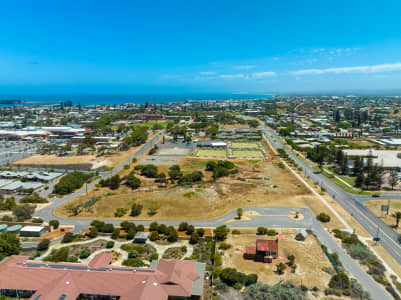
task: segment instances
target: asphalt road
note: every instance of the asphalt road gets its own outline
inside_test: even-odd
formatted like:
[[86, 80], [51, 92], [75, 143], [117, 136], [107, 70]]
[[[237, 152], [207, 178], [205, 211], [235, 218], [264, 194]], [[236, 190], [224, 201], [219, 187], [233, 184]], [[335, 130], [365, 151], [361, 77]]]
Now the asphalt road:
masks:
[[[295, 161], [297, 165], [301, 167], [304, 173], [312, 179], [316, 183], [326, 190], [327, 193], [336, 201], [361, 224], [372, 237], [379, 236], [381, 246], [386, 249], [389, 254], [395, 259], [397, 263], [401, 265], [401, 246], [398, 241], [399, 236], [391, 227], [384, 223], [381, 219], [377, 217], [368, 209], [364, 205], [365, 202], [371, 200], [377, 200], [379, 199], [371, 196], [356, 195], [348, 193], [343, 190], [323, 175], [317, 172], [311, 167], [295, 155], [285, 147], [283, 145], [280, 140], [271, 129], [265, 126], [261, 127], [261, 128], [266, 137], [275, 149], [283, 148], [289, 156]], [[394, 193], [386, 193], [381, 195], [381, 198], [386, 199], [401, 199], [401, 195]]]

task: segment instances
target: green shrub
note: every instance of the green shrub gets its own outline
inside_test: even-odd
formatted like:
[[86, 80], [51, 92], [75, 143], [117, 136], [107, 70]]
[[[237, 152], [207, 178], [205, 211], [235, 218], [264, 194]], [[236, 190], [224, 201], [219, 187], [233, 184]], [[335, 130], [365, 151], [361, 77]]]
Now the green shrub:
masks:
[[257, 234], [262, 235], [266, 234], [267, 232], [267, 228], [263, 227], [258, 227], [257, 230]]
[[152, 222], [149, 227], [149, 231], [157, 231], [158, 229], [158, 223], [156, 222]]
[[129, 252], [128, 257], [128, 258], [132, 259], [130, 258], [137, 258], [138, 256], [138, 251], [134, 250], [133, 250]]
[[153, 241], [159, 240], [159, 235], [157, 231], [152, 231], [149, 237], [150, 240]]
[[186, 222], [182, 222], [179, 224], [178, 231], [187, 231], [188, 227], [188, 223]]
[[84, 259], [90, 256], [91, 252], [89, 249], [90, 248], [85, 248], [80, 252], [79, 257], [80, 259]]
[[348, 277], [345, 273], [338, 273], [340, 274], [336, 274], [330, 279], [329, 286], [330, 288], [337, 289], [348, 289], [350, 286], [350, 281]]
[[232, 247], [231, 244], [225, 243], [226, 242], [222, 242], [220, 243], [218, 248], [223, 250], [227, 250], [231, 248]]
[[349, 253], [353, 259], [354, 258], [360, 260], [371, 260], [376, 258], [374, 254], [368, 248], [361, 244], [354, 244], [349, 247]]
[[71, 263], [76, 263], [78, 262], [78, 258], [75, 256], [69, 256], [66, 260], [66, 262]]
[[70, 173], [62, 177], [59, 181], [54, 187], [53, 192], [54, 194], [63, 195], [68, 194], [72, 192], [77, 189], [81, 188], [86, 181], [90, 179], [93, 175], [75, 171], [75, 172]]
[[131, 209], [131, 211], [130, 216], [134, 216], [132, 217], [138, 216], [140, 215], [142, 211], [143, 205], [137, 203], [133, 203]]
[[134, 267], [141, 267], [145, 266], [145, 264], [141, 259], [137, 258], [131, 258], [124, 260], [122, 264], [125, 266]]
[[123, 217], [128, 211], [128, 209], [126, 208], [117, 208], [114, 214], [115, 217]]
[[331, 218], [328, 214], [324, 213], [321, 213], [316, 216], [317, 220], [319, 220], [321, 222], [325, 223], [329, 222]]
[[59, 225], [60, 225], [58, 220], [52, 220], [50, 221], [49, 222], [49, 226], [53, 227], [54, 229], [58, 229]]
[[69, 243], [73, 241], [74, 239], [74, 234], [70, 232], [67, 232], [64, 236], [61, 242], [64, 243]]
[[106, 245], [106, 248], [110, 248], [109, 249], [114, 247], [115, 243], [114, 241], [108, 241]]
[[50, 240], [48, 239], [42, 239], [39, 244], [38, 243], [37, 250], [40, 251], [46, 250], [48, 249], [50, 244]]
[[151, 261], [159, 259], [158, 258], [158, 253], [154, 252], [156, 253], [153, 253], [151, 254], [149, 260]]

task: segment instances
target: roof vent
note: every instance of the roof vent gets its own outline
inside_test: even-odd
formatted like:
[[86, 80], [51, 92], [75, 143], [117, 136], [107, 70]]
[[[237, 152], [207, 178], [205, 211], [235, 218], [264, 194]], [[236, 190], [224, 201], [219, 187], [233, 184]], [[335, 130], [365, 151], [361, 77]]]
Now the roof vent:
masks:
[[66, 281], [66, 284], [69, 285], [71, 283], [68, 281]]
[[145, 284], [147, 282], [144, 280], [143, 279], [142, 284]]
[[155, 282], [152, 284], [155, 286], [157, 286], [157, 283]]

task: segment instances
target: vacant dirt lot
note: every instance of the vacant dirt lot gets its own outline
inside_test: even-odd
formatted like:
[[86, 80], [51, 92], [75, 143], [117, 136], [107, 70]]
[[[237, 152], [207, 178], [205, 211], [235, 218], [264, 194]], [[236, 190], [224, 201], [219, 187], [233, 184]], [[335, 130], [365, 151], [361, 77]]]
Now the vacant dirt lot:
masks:
[[223, 251], [223, 267], [233, 267], [240, 271], [248, 274], [252, 273], [256, 273], [260, 281], [268, 283], [276, 283], [282, 280], [290, 280], [298, 284], [303, 284], [311, 288], [315, 286], [321, 289], [326, 288], [331, 276], [322, 270], [323, 267], [331, 268], [331, 264], [314, 236], [308, 235], [305, 241], [301, 242], [294, 239], [296, 230], [290, 229], [281, 229], [281, 239], [279, 242], [279, 253], [281, 249], [285, 256], [293, 254], [295, 257], [295, 263], [297, 266], [295, 273], [288, 272], [282, 275], [275, 274], [276, 269], [275, 263], [269, 264], [243, 259], [243, 253], [245, 250], [246, 246], [255, 246], [256, 239], [275, 239], [275, 237], [262, 236], [256, 235], [256, 230], [242, 230], [240, 235], [235, 235], [229, 234], [226, 242], [232, 245], [231, 249]]
[[69, 156], [59, 157], [55, 155], [43, 155], [38, 154], [13, 162], [12, 165], [28, 167], [27, 166], [33, 167], [54, 168], [76, 169], [79, 170], [85, 170], [94, 169], [103, 166], [110, 165], [110, 161], [109, 161], [104, 157], [96, 157], [95, 155], [91, 155]]
[[[297, 206], [310, 207], [316, 215], [323, 211], [331, 214], [321, 201], [316, 197], [286, 169], [279, 165], [277, 159], [269, 154], [267, 161], [241, 159], [233, 160], [238, 167], [240, 173], [220, 179], [216, 182], [211, 182], [211, 173], [204, 171], [206, 163], [211, 159], [202, 159], [190, 157], [181, 158], [179, 163], [184, 174], [197, 170], [203, 170], [205, 183], [190, 187], [176, 187], [170, 184], [167, 188], [157, 187], [153, 180], [141, 177], [142, 185], [139, 190], [133, 190], [123, 184], [116, 192], [106, 188], [97, 188], [89, 193], [88, 200], [83, 196], [73, 200], [72, 203], [83, 203], [95, 196], [102, 198], [91, 207], [82, 211], [77, 217], [91, 219], [95, 217], [115, 219], [114, 214], [117, 208], [127, 208], [127, 214], [120, 219], [136, 219], [129, 216], [130, 208], [134, 202], [142, 204], [144, 208], [141, 214], [137, 219], [180, 220], [197, 220], [212, 219], [223, 215], [230, 211], [239, 207], [256, 206]], [[154, 216], [148, 216], [148, 207], [155, 203], [161, 206]], [[61, 217], [70, 217], [63, 205], [55, 210], [56, 214]], [[335, 228], [343, 228], [340, 222], [333, 216], [329, 226]], [[159, 165], [157, 171], [167, 174], [170, 166], [166, 165]], [[128, 170], [124, 170], [120, 173], [121, 177], [129, 173], [133, 166]]]
[[[401, 200], [391, 200], [390, 203], [390, 209], [389, 214], [388, 216], [385, 212], [381, 212], [381, 205], [387, 205], [389, 201], [385, 200], [374, 200], [366, 203], [366, 207], [370, 209], [375, 215], [379, 217], [387, 224], [391, 226], [395, 226], [396, 222], [396, 219], [392, 217], [392, 214], [398, 211], [400, 211], [401, 213]], [[398, 228], [394, 228], [397, 232], [401, 234], [401, 229], [399, 226]], [[401, 220], [400, 222], [400, 227], [401, 225]]]

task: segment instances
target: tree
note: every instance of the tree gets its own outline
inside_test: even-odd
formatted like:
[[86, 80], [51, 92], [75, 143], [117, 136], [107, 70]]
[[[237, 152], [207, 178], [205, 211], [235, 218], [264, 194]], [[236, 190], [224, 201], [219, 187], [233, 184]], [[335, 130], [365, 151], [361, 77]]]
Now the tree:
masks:
[[218, 241], [222, 241], [225, 240], [229, 231], [229, 230], [226, 225], [222, 225], [220, 226], [215, 228], [214, 232], [215, 234], [215, 236]]
[[345, 273], [338, 273], [340, 274], [336, 274], [330, 279], [329, 286], [330, 288], [339, 289], [348, 289], [350, 285], [350, 281], [348, 277]]
[[159, 208], [160, 210], [160, 204], [155, 201], [151, 201], [148, 205], [148, 214], [151, 216], [155, 215], [157, 212]]
[[59, 221], [57, 220], [52, 220], [50, 221], [49, 222], [49, 226], [53, 227], [53, 229], [58, 229], [59, 225]]
[[259, 122], [257, 120], [251, 119], [253, 120], [248, 120], [247, 122], [250, 127], [255, 128], [259, 126]]
[[339, 110], [336, 110], [335, 117], [335, 121], [336, 123], [340, 122], [341, 119], [340, 112]]
[[166, 225], [164, 224], [160, 224], [157, 229], [157, 232], [160, 234], [166, 234], [168, 233], [168, 229]]
[[159, 239], [159, 235], [157, 231], [152, 231], [149, 237], [149, 238], [151, 241], [155, 241]]
[[152, 222], [149, 227], [149, 231], [157, 231], [158, 229], [158, 223], [156, 222]]
[[399, 220], [401, 219], [401, 211], [399, 211], [394, 213], [393, 212], [392, 217], [396, 219], [396, 226], [394, 227], [398, 228], [399, 224]]
[[84, 259], [90, 256], [91, 252], [89, 249], [89, 248], [86, 247], [80, 252], [79, 257], [80, 259]]
[[237, 208], [237, 215], [238, 219], [242, 219], [241, 218], [243, 214], [243, 209], [241, 208]]
[[133, 172], [132, 172], [127, 176], [126, 185], [127, 185], [133, 189], [135, 189], [139, 188], [141, 184], [141, 180], [137, 177], [135, 176]]
[[390, 178], [389, 177], [390, 184], [392, 188], [393, 190], [394, 188], [394, 186], [397, 185], [399, 180], [396, 173], [391, 173]]
[[358, 187], [363, 187], [363, 185], [365, 181], [365, 177], [363, 173], [362, 172], [358, 174], [356, 179], [355, 182], [355, 186]]
[[193, 225], [189, 225], [186, 231], [186, 234], [189, 235], [191, 235], [194, 231], [195, 233], [195, 227]]
[[13, 214], [18, 218], [23, 217], [21, 218], [30, 219], [35, 210], [35, 207], [31, 205], [27, 204], [21, 204], [23, 205], [19, 205], [13, 209]]
[[20, 252], [21, 248], [19, 240], [16, 236], [15, 234], [7, 233], [8, 232], [4, 232], [0, 234], [0, 259], [2, 259], [7, 256], [18, 254]]
[[198, 243], [198, 242], [200, 239], [200, 237], [198, 233], [196, 232], [194, 232], [191, 234], [190, 241], [189, 240], [190, 244], [194, 244]]
[[131, 211], [130, 216], [134, 216], [133, 217], [140, 215], [142, 211], [143, 205], [137, 203], [133, 203], [131, 207]]
[[262, 235], [266, 234], [267, 232], [267, 228], [263, 227], [261, 227], [261, 226], [257, 228], [257, 234]]
[[120, 235], [120, 229], [118, 228], [114, 228], [111, 236], [112, 239], [118, 239]]
[[61, 242], [64, 243], [68, 243], [73, 241], [74, 239], [74, 234], [70, 232], [67, 232], [64, 236]]
[[48, 239], [42, 239], [39, 244], [38, 243], [37, 250], [40, 251], [46, 250], [48, 249], [50, 244], [50, 240]]
[[325, 223], [329, 222], [331, 218], [328, 214], [324, 213], [321, 213], [317, 215], [316, 218], [318, 220], [321, 222]]
[[179, 166], [178, 165], [174, 165], [170, 167], [168, 174], [169, 175], [171, 180], [175, 180], [179, 179], [183, 175]]
[[158, 174], [158, 170], [156, 166], [154, 165], [149, 164], [144, 166], [143, 167], [141, 170], [141, 175], [150, 178], [156, 178]]
[[178, 240], [178, 234], [174, 227], [170, 226], [168, 228], [168, 233], [167, 231], [168, 237], [167, 239], [170, 243], [175, 242]]
[[186, 231], [188, 228], [188, 223], [186, 222], [182, 222], [179, 224], [178, 231]]
[[0, 201], [0, 210], [13, 210], [17, 205], [14, 197], [10, 197], [5, 199], [4, 198], [1, 194]]
[[286, 268], [285, 264], [281, 262], [280, 261], [277, 265], [276, 263], [276, 269], [277, 273], [281, 275], [282, 274], [283, 274]]

